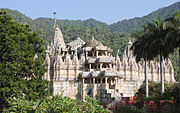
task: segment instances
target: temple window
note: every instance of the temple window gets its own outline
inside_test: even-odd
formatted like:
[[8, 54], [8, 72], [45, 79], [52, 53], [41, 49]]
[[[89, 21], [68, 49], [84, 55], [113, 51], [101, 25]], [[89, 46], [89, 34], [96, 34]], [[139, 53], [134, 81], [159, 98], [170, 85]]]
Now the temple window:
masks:
[[95, 70], [97, 68], [95, 64], [94, 67]]
[[86, 78], [85, 79], [85, 83], [88, 84], [90, 83], [90, 79]]
[[95, 51], [94, 56], [96, 56], [96, 52]]
[[108, 77], [107, 83], [111, 83], [110, 77], [109, 79]]
[[91, 52], [88, 52], [88, 56], [93, 56]]
[[98, 83], [98, 79], [96, 77], [95, 79], [95, 83], [97, 84]]
[[99, 51], [98, 56], [102, 56], [102, 53], [100, 52]]
[[93, 84], [93, 79], [91, 77], [90, 81], [92, 81], [89, 83]]
[[86, 65], [87, 69], [89, 69], [91, 67], [88, 65]]
[[92, 63], [91, 65], [91, 69], [94, 69], [94, 65]]
[[110, 68], [110, 65], [108, 65], [108, 68]]
[[104, 64], [103, 63], [102, 68], [106, 68], [106, 65]]
[[100, 68], [100, 64], [99, 63], [98, 68]]
[[102, 83], [105, 83], [105, 78], [103, 78], [102, 81]]
[[112, 79], [112, 83], [115, 83], [115, 79], [113, 77]]
[[101, 83], [101, 79], [98, 79], [98, 83], [100, 84]]
[[89, 89], [88, 93], [86, 94], [91, 97], [92, 95], [92, 89]]

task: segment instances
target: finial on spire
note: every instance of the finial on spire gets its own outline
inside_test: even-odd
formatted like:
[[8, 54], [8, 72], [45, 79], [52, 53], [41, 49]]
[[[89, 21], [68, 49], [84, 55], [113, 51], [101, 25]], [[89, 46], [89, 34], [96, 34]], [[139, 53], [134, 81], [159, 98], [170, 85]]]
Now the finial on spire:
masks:
[[117, 51], [117, 56], [119, 52], [119, 48]]
[[94, 36], [92, 36], [92, 40], [94, 40]]
[[56, 12], [53, 12], [54, 16], [54, 29], [56, 26]]
[[129, 40], [128, 45], [131, 45], [132, 44], [131, 40]]
[[79, 35], [77, 38], [78, 39], [80, 39]]

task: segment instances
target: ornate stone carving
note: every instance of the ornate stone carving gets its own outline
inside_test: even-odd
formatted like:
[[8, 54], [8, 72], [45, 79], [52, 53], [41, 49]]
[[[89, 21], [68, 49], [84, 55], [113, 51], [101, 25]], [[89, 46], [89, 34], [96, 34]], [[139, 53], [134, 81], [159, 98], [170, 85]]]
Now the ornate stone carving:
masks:
[[[53, 37], [51, 41], [51, 46], [47, 46], [46, 57], [44, 62], [48, 64], [47, 71], [44, 78], [51, 81], [50, 84], [50, 90], [52, 94], [61, 94], [64, 96], [68, 96], [72, 98], [77, 98], [84, 101], [86, 94], [87, 96], [90, 88], [91, 90], [91, 96], [96, 97], [99, 101], [103, 100], [103, 97], [106, 97], [106, 100], [114, 98], [119, 98], [119, 96], [130, 97], [134, 95], [144, 80], [144, 60], [137, 63], [130, 48], [132, 45], [131, 41], [128, 42], [125, 48], [121, 60], [117, 54], [115, 58], [112, 55], [113, 50], [108, 47], [103, 45], [92, 37], [92, 39], [87, 42], [82, 41], [79, 36], [73, 41], [65, 45], [62, 33], [58, 26], [55, 25]], [[159, 75], [159, 63], [151, 60], [148, 64], [148, 79], [153, 81], [160, 82]], [[165, 81], [170, 82], [174, 82], [174, 70], [171, 61], [168, 59], [163, 61], [163, 66], [165, 69], [164, 74], [165, 72]], [[101, 96], [103, 91], [103, 96]]]

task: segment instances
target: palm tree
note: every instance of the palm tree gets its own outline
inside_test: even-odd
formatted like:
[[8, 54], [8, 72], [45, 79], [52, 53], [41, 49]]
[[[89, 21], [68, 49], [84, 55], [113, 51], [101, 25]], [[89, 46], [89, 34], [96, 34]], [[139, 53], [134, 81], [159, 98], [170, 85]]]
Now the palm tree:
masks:
[[166, 36], [166, 41], [165, 45], [167, 45], [168, 50], [167, 52], [168, 54], [173, 53], [176, 48], [179, 48], [179, 104], [180, 102], [180, 12], [178, 8], [176, 14], [174, 17], [169, 18], [166, 20], [165, 21], [164, 28], [168, 30], [168, 32]]
[[145, 74], [145, 94], [147, 98], [149, 95], [148, 86], [148, 82], [147, 67], [147, 63], [148, 59], [147, 56], [148, 52], [147, 54], [148, 50], [147, 51], [148, 47], [148, 43], [146, 41], [147, 38], [145, 32], [146, 27], [144, 25], [143, 27], [143, 31], [136, 33], [133, 34], [133, 37], [138, 39], [133, 43], [132, 47], [131, 45], [131, 50], [133, 50], [133, 55], [136, 56], [136, 61], [138, 62], [142, 60], [146, 61], [145, 62], [144, 72]]
[[149, 23], [143, 27], [143, 35], [140, 36], [137, 41], [132, 45], [134, 45], [134, 49], [132, 46], [134, 52], [133, 52], [135, 56], [138, 56], [139, 58], [143, 58], [145, 62], [146, 61], [153, 60], [155, 58], [159, 56], [160, 58], [160, 69], [161, 87], [161, 94], [165, 93], [164, 92], [164, 81], [163, 68], [162, 63], [163, 59], [168, 57], [167, 51], [168, 51], [165, 46], [165, 37], [167, 33], [167, 29], [164, 29], [163, 26], [163, 21], [161, 24], [157, 18], [155, 21], [155, 24]]

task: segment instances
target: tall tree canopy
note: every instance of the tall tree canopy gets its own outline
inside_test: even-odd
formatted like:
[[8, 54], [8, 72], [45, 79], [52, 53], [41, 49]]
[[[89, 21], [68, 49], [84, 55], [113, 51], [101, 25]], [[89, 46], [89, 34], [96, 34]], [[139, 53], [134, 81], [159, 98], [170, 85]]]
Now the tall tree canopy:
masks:
[[44, 50], [43, 44], [43, 40], [39, 38], [38, 33], [34, 32], [32, 32], [28, 25], [22, 25], [12, 20], [10, 16], [5, 13], [7, 12], [0, 12], [0, 88], [0, 101], [1, 109], [8, 106], [8, 101], [10, 101], [10, 99], [15, 98], [23, 97], [30, 100], [32, 99], [41, 98], [47, 95], [48, 93], [47, 86], [48, 82], [47, 81], [42, 79], [43, 76], [45, 72], [46, 71], [45, 66], [41, 65], [43, 64], [43, 53], [45, 49]]

